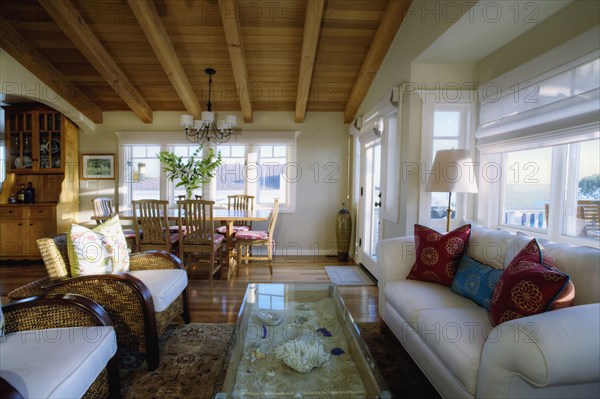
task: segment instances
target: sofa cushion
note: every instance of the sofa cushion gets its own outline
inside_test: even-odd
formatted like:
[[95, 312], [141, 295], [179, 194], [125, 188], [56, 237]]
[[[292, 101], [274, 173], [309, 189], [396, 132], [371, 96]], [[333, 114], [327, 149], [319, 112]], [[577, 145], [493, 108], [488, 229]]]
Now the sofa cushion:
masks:
[[76, 327], [17, 332], [6, 335], [0, 343], [0, 376], [5, 379], [19, 391], [26, 398], [81, 398], [117, 351], [116, 337], [113, 327], [93, 327]]
[[509, 246], [515, 234], [507, 231], [492, 229], [476, 224], [472, 224], [467, 253], [470, 257], [486, 265], [489, 265], [497, 269], [504, 269], [505, 263], [505, 258], [507, 254]]
[[491, 307], [491, 299], [495, 286], [503, 271], [481, 263], [465, 254], [461, 259], [451, 287], [452, 291], [460, 295], [470, 299], [479, 305], [485, 307], [488, 311]]
[[114, 216], [102, 224], [97, 226], [91, 230], [83, 226], [74, 224], [69, 231], [67, 238], [67, 243], [68, 255], [71, 271], [71, 276], [76, 277], [80, 275], [100, 274], [107, 273], [125, 272], [129, 270], [129, 253], [126, 241], [118, 216]]
[[461, 226], [454, 230], [446, 234], [441, 234], [425, 226], [415, 224], [414, 231], [416, 250], [416, 260], [407, 278], [417, 280], [435, 282], [450, 287], [460, 259], [467, 247], [470, 233], [470, 225]]
[[188, 283], [187, 275], [185, 270], [177, 269], [143, 270], [130, 271], [129, 274], [134, 276], [142, 281], [146, 286], [150, 292], [154, 303], [155, 312], [163, 312], [183, 291], [187, 287]]
[[469, 308], [431, 309], [420, 312], [417, 321], [417, 332], [427, 345], [468, 392], [475, 395], [477, 379], [482, 350], [489, 333], [493, 327], [487, 311], [481, 307], [473, 307]]
[[477, 304], [470, 300], [454, 293], [446, 287], [435, 283], [412, 280], [396, 280], [386, 284], [384, 290], [385, 300], [412, 326], [416, 323], [419, 313], [423, 310], [431, 309], [462, 308], [478, 308]]
[[512, 261], [500, 277], [493, 294], [491, 311], [494, 322], [498, 324], [514, 319], [547, 311], [551, 304], [568, 284], [570, 277], [553, 266], [552, 260], [547, 256], [539, 243], [534, 238]]

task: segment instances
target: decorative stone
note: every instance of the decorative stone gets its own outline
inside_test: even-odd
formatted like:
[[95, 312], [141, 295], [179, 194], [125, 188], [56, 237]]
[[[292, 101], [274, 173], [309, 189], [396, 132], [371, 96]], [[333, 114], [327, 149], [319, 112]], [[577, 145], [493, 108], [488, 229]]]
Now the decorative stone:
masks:
[[343, 354], [346, 352], [343, 349], [339, 348], [334, 348], [330, 351], [332, 355], [338, 356]]
[[317, 329], [317, 332], [319, 332], [323, 334], [323, 336], [327, 337], [331, 337], [332, 335], [332, 333], [325, 328], [322, 327], [322, 328]]
[[323, 346], [317, 342], [308, 344], [300, 340], [296, 339], [287, 342], [274, 350], [276, 358], [282, 360], [286, 365], [295, 370], [302, 373], [310, 372], [313, 369], [321, 366], [329, 360], [330, 354], [325, 352]]

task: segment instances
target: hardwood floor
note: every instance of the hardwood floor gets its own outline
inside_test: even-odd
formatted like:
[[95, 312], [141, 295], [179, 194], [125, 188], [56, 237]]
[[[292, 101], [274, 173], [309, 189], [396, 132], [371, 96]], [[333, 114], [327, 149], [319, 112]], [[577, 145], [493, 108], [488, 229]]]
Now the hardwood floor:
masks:
[[[189, 296], [192, 322], [231, 323], [235, 322], [245, 293], [247, 284], [251, 282], [276, 283], [305, 282], [330, 282], [323, 266], [328, 265], [353, 265], [352, 262], [337, 263], [337, 257], [320, 257], [316, 260], [313, 256], [291, 259], [280, 257], [274, 257], [273, 276], [269, 275], [268, 267], [262, 264], [251, 264], [249, 268], [243, 264], [238, 275], [233, 277], [230, 281], [214, 281], [211, 286], [207, 280], [207, 274], [202, 274], [194, 270], [189, 273]], [[378, 286], [372, 286], [339, 286], [338, 288], [355, 321], [360, 322], [371, 322], [378, 321]], [[12, 290], [46, 275], [46, 271], [42, 262], [13, 262], [1, 261], [0, 266], [0, 295], [3, 303], [7, 303], [7, 293]]]

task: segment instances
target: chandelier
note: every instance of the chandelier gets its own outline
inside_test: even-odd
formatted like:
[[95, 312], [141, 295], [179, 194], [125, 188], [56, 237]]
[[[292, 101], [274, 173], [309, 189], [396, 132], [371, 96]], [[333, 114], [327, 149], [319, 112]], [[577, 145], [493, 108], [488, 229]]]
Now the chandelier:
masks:
[[211, 68], [206, 68], [205, 73], [209, 76], [208, 87], [208, 94], [207, 111], [202, 111], [200, 120], [194, 120], [192, 115], [182, 115], [180, 124], [184, 127], [185, 134], [188, 141], [201, 144], [212, 141], [215, 143], [220, 144], [228, 141], [236, 124], [236, 115], [227, 115], [224, 119], [218, 120], [215, 124], [215, 114], [212, 110], [211, 96], [212, 84], [212, 76], [217, 72]]

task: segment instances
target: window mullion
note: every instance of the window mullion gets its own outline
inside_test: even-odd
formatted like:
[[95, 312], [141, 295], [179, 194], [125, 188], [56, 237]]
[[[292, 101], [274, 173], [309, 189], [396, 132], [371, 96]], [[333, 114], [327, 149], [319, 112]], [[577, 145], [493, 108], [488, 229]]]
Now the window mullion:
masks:
[[563, 215], [565, 211], [565, 196], [567, 181], [567, 175], [566, 170], [571, 169], [567, 157], [567, 145], [553, 147], [552, 153], [552, 162], [550, 198], [548, 217], [548, 225], [547, 234], [551, 240], [558, 241], [562, 234], [563, 226]]

